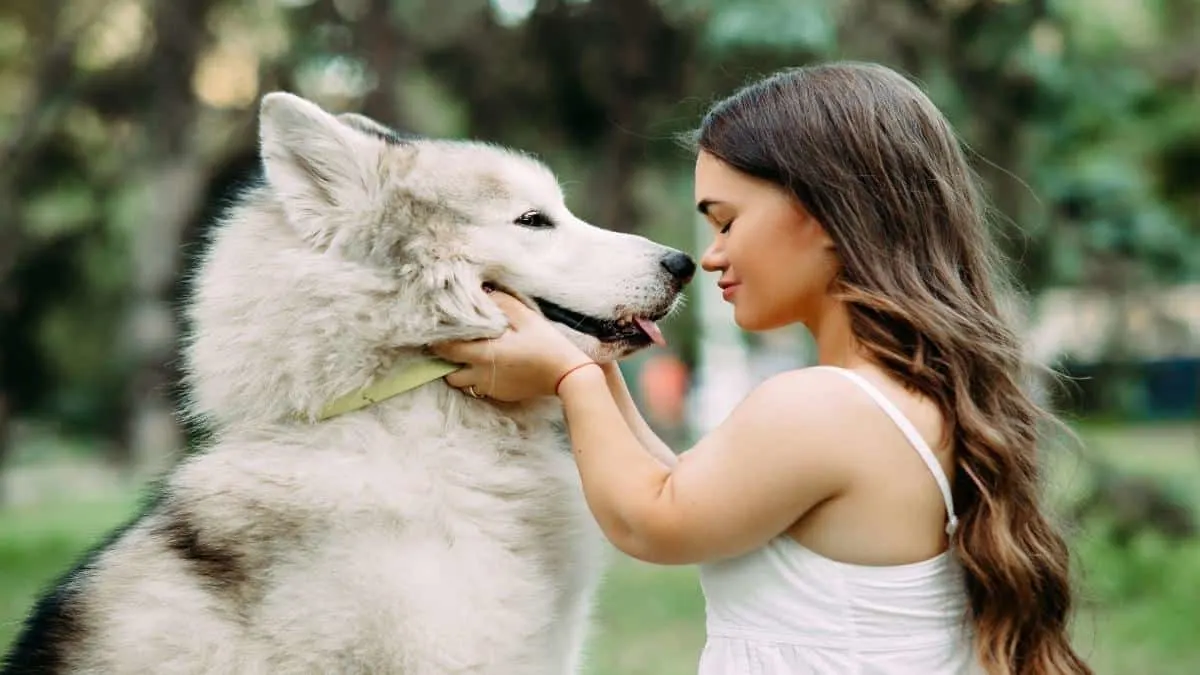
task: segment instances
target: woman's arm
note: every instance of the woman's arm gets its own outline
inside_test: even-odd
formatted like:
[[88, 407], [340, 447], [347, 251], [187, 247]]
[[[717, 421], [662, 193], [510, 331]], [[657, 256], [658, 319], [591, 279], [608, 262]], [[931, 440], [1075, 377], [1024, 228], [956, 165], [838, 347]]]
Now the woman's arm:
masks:
[[816, 373], [795, 372], [773, 377], [754, 390], [723, 423], [668, 468], [650, 454], [624, 421], [601, 369], [586, 367], [571, 372], [562, 382], [558, 393], [564, 404], [569, 433], [588, 506], [607, 537], [619, 549], [633, 557], [660, 564], [683, 564], [741, 554], [779, 534], [815, 505], [840, 492], [850, 476], [847, 453], [839, 452], [843, 425], [853, 423], [830, 389], [843, 384]]
[[558, 392], [563, 403], [571, 446], [582, 481], [584, 495], [590, 509], [607, 538], [619, 549], [634, 557], [645, 557], [642, 552], [655, 545], [646, 538], [645, 518], [662, 505], [672, 467], [664, 464], [637, 436], [623, 414], [612, 391], [611, 373], [599, 368], [584, 367], [568, 374], [561, 382]]
[[620, 369], [616, 362], [609, 362], [601, 365], [604, 371], [607, 385], [610, 393], [628, 427], [649, 453], [669, 467], [673, 467], [679, 462], [676, 453], [659, 438], [636, 407]]
[[610, 541], [627, 555], [659, 564], [681, 564], [732, 556], [751, 549], [777, 536], [817, 504], [844, 491], [854, 470], [855, 454], [845, 451], [846, 431], [858, 425], [862, 410], [835, 392], [855, 387], [844, 378], [813, 368], [776, 375], [755, 388], [723, 422], [670, 465], [659, 459], [666, 446], [643, 442], [631, 427], [644, 426], [623, 383], [595, 364], [545, 318], [506, 293], [493, 294], [510, 321], [510, 329], [494, 340], [462, 341], [433, 346], [436, 355], [467, 366], [445, 377], [446, 382], [457, 388], [474, 387], [498, 401], [517, 401], [555, 393], [563, 403], [569, 436], [588, 507]]

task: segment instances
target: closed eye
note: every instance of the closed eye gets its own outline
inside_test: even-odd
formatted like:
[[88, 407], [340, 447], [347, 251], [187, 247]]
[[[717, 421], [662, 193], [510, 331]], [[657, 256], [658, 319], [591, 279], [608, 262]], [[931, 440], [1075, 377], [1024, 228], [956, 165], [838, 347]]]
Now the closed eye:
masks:
[[514, 223], [526, 227], [536, 229], [545, 229], [552, 228], [556, 225], [549, 218], [542, 213], [536, 210], [531, 210], [522, 214], [515, 219]]

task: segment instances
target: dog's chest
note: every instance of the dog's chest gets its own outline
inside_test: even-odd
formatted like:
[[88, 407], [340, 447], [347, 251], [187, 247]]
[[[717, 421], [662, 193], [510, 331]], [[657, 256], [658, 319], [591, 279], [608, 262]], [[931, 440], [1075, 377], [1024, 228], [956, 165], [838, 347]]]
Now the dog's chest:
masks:
[[527, 547], [546, 553], [558, 546], [569, 546], [585, 530], [591, 519], [584, 501], [574, 460], [558, 435], [547, 429], [533, 433], [493, 438], [494, 446], [480, 456], [476, 455], [482, 448], [465, 439], [467, 446], [450, 461], [438, 467], [433, 480], [439, 482], [444, 490], [442, 504], [446, 511], [445, 525], [452, 531], [468, 536], [473, 532], [505, 541], [507, 545], [516, 549]]
[[490, 542], [515, 552], [534, 551], [543, 557], [561, 549], [564, 555], [598, 535], [583, 498], [577, 470], [561, 431], [549, 423], [522, 426], [500, 425], [484, 428], [444, 426], [436, 436], [417, 428], [376, 437], [372, 448], [353, 463], [354, 495], [366, 509], [387, 515], [386, 520], [407, 531], [419, 530], [448, 540]]

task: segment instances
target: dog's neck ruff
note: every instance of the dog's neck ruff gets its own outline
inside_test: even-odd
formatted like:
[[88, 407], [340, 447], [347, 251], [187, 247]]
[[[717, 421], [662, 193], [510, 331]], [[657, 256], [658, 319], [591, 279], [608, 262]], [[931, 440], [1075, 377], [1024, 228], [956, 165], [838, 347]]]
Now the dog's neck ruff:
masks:
[[386, 374], [359, 390], [338, 398], [325, 407], [318, 416], [319, 421], [327, 419], [367, 407], [434, 381], [463, 367], [440, 359], [423, 359], [404, 363], [394, 368]]

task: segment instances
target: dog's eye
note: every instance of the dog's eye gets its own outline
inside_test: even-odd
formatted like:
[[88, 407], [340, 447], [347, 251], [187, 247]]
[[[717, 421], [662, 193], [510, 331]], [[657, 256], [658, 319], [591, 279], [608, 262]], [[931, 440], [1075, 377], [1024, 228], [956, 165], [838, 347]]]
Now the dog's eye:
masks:
[[530, 210], [520, 215], [513, 223], [526, 227], [533, 228], [550, 228], [554, 227], [554, 223], [541, 212], [534, 210]]

